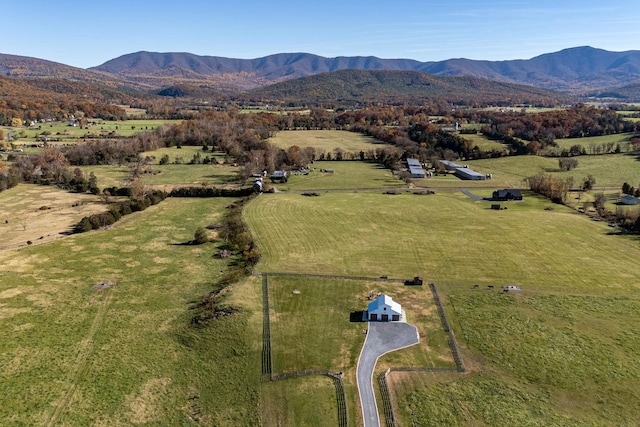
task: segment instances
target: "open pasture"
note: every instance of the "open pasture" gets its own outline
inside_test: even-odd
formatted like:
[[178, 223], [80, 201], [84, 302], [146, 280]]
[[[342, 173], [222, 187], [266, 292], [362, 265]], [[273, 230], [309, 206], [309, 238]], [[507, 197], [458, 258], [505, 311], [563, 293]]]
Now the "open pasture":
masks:
[[89, 135], [94, 138], [106, 137], [110, 134], [122, 137], [128, 137], [138, 133], [151, 131], [164, 124], [171, 124], [180, 123], [182, 120], [153, 120], [149, 119], [143, 120], [111, 121], [99, 119], [87, 119], [92, 125], [83, 127], [77, 126], [72, 126], [67, 122], [54, 122], [40, 123], [33, 127], [20, 127], [16, 128], [4, 127], [5, 134], [10, 131], [14, 136], [19, 136], [22, 132], [25, 137], [20, 137], [14, 142], [17, 145], [40, 143], [37, 138], [43, 135], [51, 139], [50, 143], [54, 145], [65, 143], [74, 143]]
[[379, 148], [384, 148], [388, 150], [395, 150], [393, 146], [355, 132], [335, 130], [295, 130], [293, 131], [280, 131], [268, 141], [280, 148], [287, 149], [292, 146], [298, 146], [302, 148], [309, 147], [315, 148], [318, 155], [323, 152], [328, 153], [333, 153], [334, 148], [340, 148], [346, 152], [359, 153], [361, 150], [365, 152]]
[[[226, 165], [200, 164], [191, 165], [187, 164], [169, 164], [165, 165], [153, 165], [150, 169], [150, 173], [141, 175], [144, 184], [159, 188], [165, 188], [169, 189], [178, 186], [236, 186], [238, 179], [238, 167]], [[130, 174], [129, 168], [122, 166], [84, 166], [80, 168], [87, 177], [92, 172], [97, 176], [99, 188], [123, 186]]]
[[465, 139], [472, 141], [474, 145], [478, 146], [479, 149], [483, 151], [496, 151], [500, 152], [507, 151], [505, 144], [499, 143], [501, 142], [491, 140], [480, 134], [460, 134], [459, 136]]
[[[412, 379], [391, 381], [393, 396], [403, 424], [444, 425], [478, 424], [493, 425], [627, 425], [640, 409], [640, 363], [635, 356], [640, 350], [640, 334], [635, 320], [640, 304], [640, 272], [632, 267], [640, 254], [637, 237], [614, 234], [608, 226], [526, 193], [524, 202], [507, 203], [509, 210], [491, 211], [489, 202], [475, 202], [458, 192], [441, 192], [431, 196], [329, 193], [313, 199], [293, 194], [264, 195], [249, 203], [245, 214], [263, 251], [260, 271], [290, 271], [311, 273], [401, 277], [417, 275], [438, 283], [470, 373], [457, 376], [429, 374], [391, 374]], [[487, 287], [506, 284], [522, 285], [523, 292], [505, 294]], [[400, 353], [381, 357], [381, 364], [395, 365], [394, 357], [403, 360]], [[287, 293], [286, 298], [301, 296]]]
[[[213, 258], [219, 244], [187, 245], [197, 227], [220, 221], [231, 199], [169, 199], [144, 211], [125, 217], [111, 229], [73, 236], [47, 244], [0, 253], [0, 372], [0, 425], [193, 425], [254, 425], [259, 422], [258, 407], [260, 380], [260, 327], [253, 329], [255, 311], [251, 297], [234, 302], [243, 312], [216, 320], [213, 328], [190, 327], [191, 303], [210, 290], [226, 269], [228, 261]], [[237, 284], [239, 294], [246, 292], [243, 284]]]
[[140, 153], [140, 157], [151, 157], [153, 164], [159, 164], [160, 160], [166, 155], [168, 158], [170, 164], [178, 163], [183, 164], [189, 163], [195, 156], [199, 155], [202, 161], [207, 156], [211, 159], [215, 158], [222, 165], [225, 161], [225, 153], [219, 152], [203, 151], [201, 146], [181, 146], [179, 149], [176, 145], [172, 147], [166, 147], [151, 151]]
[[285, 184], [274, 184], [280, 191], [327, 190], [343, 190], [389, 188], [407, 188], [406, 184], [387, 169], [378, 164], [358, 161], [316, 161], [307, 175], [293, 173]]
[[485, 173], [493, 173], [493, 181], [484, 181], [484, 183], [494, 185], [498, 182], [502, 182], [516, 188], [525, 186], [523, 179], [541, 172], [550, 174], [561, 179], [571, 176], [574, 178], [574, 185], [579, 187], [586, 176], [591, 173], [596, 179], [596, 187], [621, 187], [624, 182], [633, 183], [640, 182], [640, 163], [636, 155], [628, 154], [613, 154], [609, 155], [587, 156], [577, 156], [578, 166], [570, 171], [561, 171], [558, 164], [558, 158], [549, 158], [537, 156], [515, 156], [492, 159], [473, 160], [465, 162], [470, 168]]
[[555, 141], [559, 149], [565, 149], [567, 150], [574, 145], [581, 145], [590, 155], [594, 147], [601, 146], [604, 144], [613, 144], [613, 148], [615, 149], [616, 145], [620, 145], [622, 151], [626, 151], [631, 137], [635, 135], [635, 133], [621, 133], [617, 134], [579, 138], [570, 138], [556, 139]]
[[69, 232], [78, 221], [85, 216], [106, 210], [106, 206], [96, 196], [84, 194], [70, 193], [53, 186], [39, 186], [23, 184], [0, 193], [0, 251], [26, 246], [28, 241], [37, 244], [47, 243], [61, 237], [63, 233]]

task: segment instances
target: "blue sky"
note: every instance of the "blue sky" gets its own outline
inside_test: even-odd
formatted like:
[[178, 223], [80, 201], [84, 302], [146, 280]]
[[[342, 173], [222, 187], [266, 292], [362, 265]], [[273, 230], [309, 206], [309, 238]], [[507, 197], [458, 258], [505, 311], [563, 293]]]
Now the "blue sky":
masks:
[[124, 54], [140, 51], [167, 52], [189, 52], [194, 54], [238, 58], [256, 58], [283, 52], [307, 52], [327, 57], [369, 55], [385, 58], [407, 58], [423, 61], [435, 61], [454, 58], [497, 60], [524, 59], [567, 48], [587, 45], [613, 51], [640, 50], [640, 0], [593, 1], [555, 0], [522, 1], [492, 0], [463, 1], [399, 0], [388, 1], [332, 0], [307, 1], [255, 0], [242, 1], [194, 0], [171, 1], [167, 0], [143, 1], [136, 0], [100, 2], [92, 0], [52, 2], [48, 0], [33, 0], [27, 4], [4, 7], [0, 16], [0, 53], [37, 57], [83, 68], [94, 66]]

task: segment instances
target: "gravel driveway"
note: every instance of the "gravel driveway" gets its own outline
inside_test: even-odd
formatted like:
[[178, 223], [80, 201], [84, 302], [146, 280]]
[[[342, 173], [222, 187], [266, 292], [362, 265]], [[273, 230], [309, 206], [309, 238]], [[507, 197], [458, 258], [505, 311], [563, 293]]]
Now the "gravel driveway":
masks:
[[373, 388], [373, 373], [378, 358], [386, 353], [417, 344], [419, 340], [418, 332], [415, 326], [402, 322], [368, 322], [368, 333], [359, 358], [357, 368], [357, 382], [363, 414], [364, 427], [379, 427], [380, 423], [378, 411]]

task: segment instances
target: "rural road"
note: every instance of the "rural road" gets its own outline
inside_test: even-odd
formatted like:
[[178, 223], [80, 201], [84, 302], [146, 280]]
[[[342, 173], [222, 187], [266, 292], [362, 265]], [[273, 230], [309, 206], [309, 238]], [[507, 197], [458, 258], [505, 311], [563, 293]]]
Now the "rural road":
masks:
[[478, 196], [473, 194], [466, 189], [462, 188], [464, 189], [460, 189], [461, 192], [469, 197], [475, 201], [480, 201], [485, 200], [484, 197]]
[[378, 411], [373, 388], [373, 375], [377, 359], [386, 353], [417, 344], [419, 340], [418, 332], [415, 326], [402, 322], [369, 322], [367, 335], [357, 364], [357, 382], [363, 414], [364, 427], [379, 427], [380, 423]]

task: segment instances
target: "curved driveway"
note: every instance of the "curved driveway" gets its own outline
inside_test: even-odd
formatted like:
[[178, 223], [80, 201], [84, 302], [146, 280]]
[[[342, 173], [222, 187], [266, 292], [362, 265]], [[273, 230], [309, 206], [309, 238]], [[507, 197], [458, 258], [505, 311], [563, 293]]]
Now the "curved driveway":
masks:
[[402, 322], [368, 322], [368, 332], [357, 364], [357, 382], [363, 414], [364, 427], [379, 427], [380, 423], [377, 406], [373, 389], [373, 373], [378, 358], [386, 353], [417, 344], [419, 340], [418, 332], [415, 326]]

